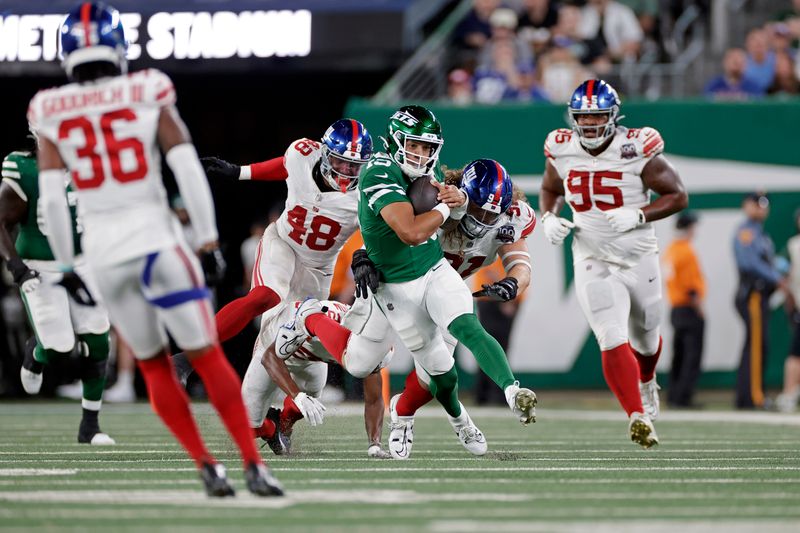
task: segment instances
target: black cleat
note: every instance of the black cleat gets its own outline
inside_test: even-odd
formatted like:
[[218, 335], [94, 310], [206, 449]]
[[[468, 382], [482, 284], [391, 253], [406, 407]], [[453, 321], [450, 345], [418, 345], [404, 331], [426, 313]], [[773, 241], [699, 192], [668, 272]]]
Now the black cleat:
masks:
[[23, 361], [20, 370], [20, 375], [22, 386], [26, 393], [33, 395], [38, 394], [41, 388], [43, 378], [42, 374], [44, 365], [34, 359], [34, 351], [37, 345], [37, 341], [35, 337], [28, 339], [25, 345]]
[[204, 484], [208, 496], [213, 497], [226, 497], [235, 495], [235, 491], [228, 482], [224, 466], [218, 463], [204, 463], [200, 470], [200, 476]]
[[291, 451], [291, 439], [280, 430], [280, 418], [281, 410], [270, 407], [267, 413], [266, 418], [270, 420], [274, 423], [276, 430], [272, 437], [267, 438], [263, 438], [275, 455], [288, 455]]
[[245, 477], [248, 490], [253, 494], [259, 496], [283, 496], [284, 492], [282, 487], [278, 480], [273, 476], [269, 468], [262, 463], [250, 463], [245, 470]]

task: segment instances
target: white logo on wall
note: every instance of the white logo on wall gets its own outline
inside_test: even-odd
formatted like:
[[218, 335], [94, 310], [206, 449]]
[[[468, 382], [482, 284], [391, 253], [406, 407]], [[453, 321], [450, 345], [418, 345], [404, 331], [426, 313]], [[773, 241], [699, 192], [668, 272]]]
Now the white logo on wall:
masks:
[[[274, 10], [270, 11], [249, 11], [237, 13], [228, 11], [191, 13], [187, 12], [176, 13], [158, 12], [147, 18], [146, 27], [142, 27], [142, 15], [138, 13], [123, 13], [121, 18], [129, 44], [128, 59], [135, 60], [143, 56], [154, 60], [212, 58], [220, 59], [237, 57], [241, 58], [300, 57], [309, 55], [311, 48], [311, 12], [307, 10]], [[0, 61], [19, 62], [51, 61], [58, 57], [58, 30], [66, 15], [8, 15], [0, 18]]]

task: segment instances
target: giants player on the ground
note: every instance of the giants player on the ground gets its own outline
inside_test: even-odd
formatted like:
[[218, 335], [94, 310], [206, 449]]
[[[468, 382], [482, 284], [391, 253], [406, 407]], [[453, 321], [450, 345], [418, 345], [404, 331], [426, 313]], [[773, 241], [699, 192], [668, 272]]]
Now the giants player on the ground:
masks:
[[[662, 289], [657, 242], [652, 222], [666, 217], [686, 207], [688, 198], [678, 173], [663, 156], [664, 143], [658, 131], [652, 128], [631, 129], [618, 125], [620, 101], [614, 88], [603, 80], [587, 80], [575, 90], [568, 105], [572, 128], [555, 130], [548, 135], [544, 147], [546, 166], [540, 197], [540, 207], [545, 235], [552, 244], [561, 244], [574, 227], [573, 249], [575, 284], [580, 305], [596, 337], [602, 352], [602, 366], [605, 379], [629, 417], [630, 439], [646, 448], [659, 443], [652, 421], [658, 416], [659, 403], [655, 369], [661, 350], [659, 326], [662, 310]], [[558, 216], [566, 200], [573, 212], [573, 222]], [[650, 203], [650, 190], [660, 196]]]
[[258, 246], [250, 293], [229, 303], [216, 314], [219, 339], [225, 341], [237, 334], [255, 318], [273, 308], [282, 301], [292, 301], [312, 296], [319, 299], [328, 298], [336, 258], [343, 245], [358, 227], [357, 215], [358, 195], [357, 186], [359, 173], [372, 154], [372, 140], [364, 126], [354, 119], [341, 119], [331, 124], [320, 142], [309, 139], [296, 140], [288, 148], [284, 156], [259, 163], [239, 167], [217, 158], [202, 158], [208, 176], [241, 180], [285, 180], [288, 188], [285, 208], [278, 220], [267, 228]]
[[[380, 313], [370, 322], [378, 337], [358, 327], [363, 318], [358, 309], [339, 302], [327, 300], [320, 302], [324, 314], [336, 323], [357, 331], [339, 344], [330, 345], [330, 351], [316, 338], [304, 338], [293, 354], [278, 354], [274, 343], [279, 327], [293, 318], [302, 301], [281, 303], [279, 312], [263, 322], [243, 384], [243, 393], [249, 416], [257, 437], [263, 438], [277, 455], [290, 453], [292, 428], [297, 421], [304, 418], [313, 426], [322, 424], [325, 408], [318, 399], [326, 382], [329, 363], [341, 365], [353, 375], [364, 380], [365, 422], [368, 440], [367, 456], [373, 458], [390, 458], [389, 454], [381, 448], [381, 439], [384, 407], [380, 369], [388, 365], [393, 353], [392, 340], [388, 333], [388, 323]], [[315, 331], [324, 330], [325, 324], [318, 319], [323, 315], [308, 316], [307, 326]], [[273, 407], [280, 399], [279, 387], [285, 395], [282, 411]]]
[[[535, 213], [525, 200], [523, 192], [514, 190], [512, 181], [504, 167], [495, 160], [481, 159], [471, 162], [462, 170], [446, 170], [446, 183], [456, 185], [466, 195], [467, 201], [464, 208], [452, 210], [450, 218], [439, 231], [438, 237], [446, 259], [465, 280], [482, 268], [493, 263], [499, 255], [508, 276], [491, 285], [487, 285], [472, 295], [503, 301], [513, 300], [529, 286], [531, 278], [530, 256], [526, 240], [533, 230], [536, 222]], [[393, 397], [390, 403], [390, 413], [392, 428], [389, 445], [394, 457], [401, 458], [397, 452], [413, 440], [414, 415], [418, 409], [432, 400], [429, 375], [416, 366], [406, 378], [404, 392]], [[367, 292], [368, 274], [363, 266], [354, 272], [358, 294]], [[441, 332], [452, 355], [458, 342], [448, 331]]]
[[[38, 157], [41, 201], [48, 240], [63, 274], [61, 282], [75, 300], [91, 306], [95, 301], [73, 268], [75, 264], [72, 230], [64, 184], [70, 172], [84, 226], [83, 251], [115, 328], [138, 359], [154, 409], [196, 463], [209, 496], [234, 495], [223, 468], [205, 447], [189, 408], [187, 397], [178, 383], [169, 358], [167, 331], [183, 350], [202, 379], [210, 399], [241, 452], [248, 489], [256, 495], [281, 495], [283, 491], [261, 460], [250, 429], [238, 379], [216, 340], [208, 289], [202, 279], [203, 273], [217, 275], [224, 267], [218, 247], [213, 202], [202, 168], [185, 126], [175, 107], [175, 92], [169, 77], [155, 69], [126, 74], [126, 42], [118, 11], [101, 3], [85, 2], [72, 9], [62, 25], [60, 35], [66, 73], [72, 83], [38, 93], [30, 103], [29, 121], [41, 140]], [[164, 151], [186, 204], [200, 245], [201, 262], [186, 243], [179, 226], [168, 205], [160, 171], [159, 147]]]

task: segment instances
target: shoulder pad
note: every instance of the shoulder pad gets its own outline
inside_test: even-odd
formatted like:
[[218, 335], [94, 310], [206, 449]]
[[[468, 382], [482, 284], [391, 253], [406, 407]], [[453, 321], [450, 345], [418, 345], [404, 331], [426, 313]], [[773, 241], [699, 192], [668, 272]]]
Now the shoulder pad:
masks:
[[150, 68], [131, 73], [127, 76], [133, 81], [141, 83], [145, 86], [145, 102], [151, 103], [160, 107], [172, 105], [176, 104], [176, 93], [172, 82], [168, 75], [157, 69]]
[[572, 129], [564, 128], [560, 128], [550, 132], [547, 136], [544, 145], [544, 153], [546, 158], [551, 159], [555, 159], [564, 152], [571, 142], [572, 138], [575, 134]]
[[626, 138], [631, 140], [636, 148], [637, 154], [644, 158], [651, 158], [663, 152], [664, 150], [664, 142], [658, 130], [650, 127], [632, 128], [627, 130]]
[[536, 224], [536, 216], [532, 207], [526, 201], [514, 201], [509, 208], [508, 213], [509, 218], [512, 225], [519, 230], [519, 239], [523, 239], [530, 235], [534, 229]]
[[319, 151], [321, 146], [319, 142], [306, 138], [301, 138], [291, 143], [286, 152], [285, 156], [287, 160], [291, 160], [304, 159]]

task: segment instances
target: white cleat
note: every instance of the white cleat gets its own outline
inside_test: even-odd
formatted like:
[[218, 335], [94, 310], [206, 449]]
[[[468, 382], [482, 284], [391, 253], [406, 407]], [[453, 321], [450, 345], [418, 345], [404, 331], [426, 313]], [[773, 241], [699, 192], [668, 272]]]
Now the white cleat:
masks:
[[535, 393], [531, 390], [527, 388], [520, 388], [518, 380], [504, 390], [507, 402], [513, 413], [518, 417], [520, 422], [525, 425], [536, 422], [535, 407], [537, 403], [537, 398]]
[[32, 395], [38, 394], [41, 388], [43, 380], [43, 374], [33, 372], [23, 367], [20, 367], [20, 378], [23, 388], [27, 394]]
[[117, 382], [116, 384], [105, 391], [102, 398], [104, 402], [113, 403], [131, 403], [136, 401], [136, 394], [133, 385], [129, 383], [123, 383]]
[[484, 436], [471, 419], [462, 404], [462, 413], [460, 417], [456, 418], [448, 417], [448, 419], [463, 447], [472, 454], [476, 456], [482, 456], [486, 454], [488, 450], [488, 445]]
[[629, 432], [631, 440], [645, 448], [650, 448], [659, 444], [659, 440], [652, 422], [646, 414], [635, 412], [630, 415]]
[[102, 432], [100, 433], [96, 433], [92, 438], [89, 443], [90, 445], [97, 446], [108, 446], [116, 444], [115, 440], [108, 435]]
[[775, 407], [779, 412], [786, 413], [792, 413], [797, 409], [798, 401], [800, 398], [800, 390], [789, 393], [782, 393], [777, 396], [775, 400]]
[[313, 298], [307, 298], [297, 308], [293, 320], [281, 326], [278, 331], [275, 342], [275, 349], [277, 356], [281, 359], [286, 359], [295, 353], [304, 342], [311, 336], [305, 327], [305, 319], [310, 315], [324, 312], [324, 308], [319, 301]]
[[658, 418], [660, 411], [660, 401], [658, 392], [660, 388], [656, 381], [655, 375], [649, 382], [639, 382], [640, 394], [645, 414], [652, 420], [656, 420]]
[[413, 443], [413, 434], [414, 416], [399, 416], [396, 411], [396, 405], [401, 395], [398, 394], [392, 397], [389, 407], [390, 421], [389, 451], [393, 459], [404, 460], [409, 458]]

